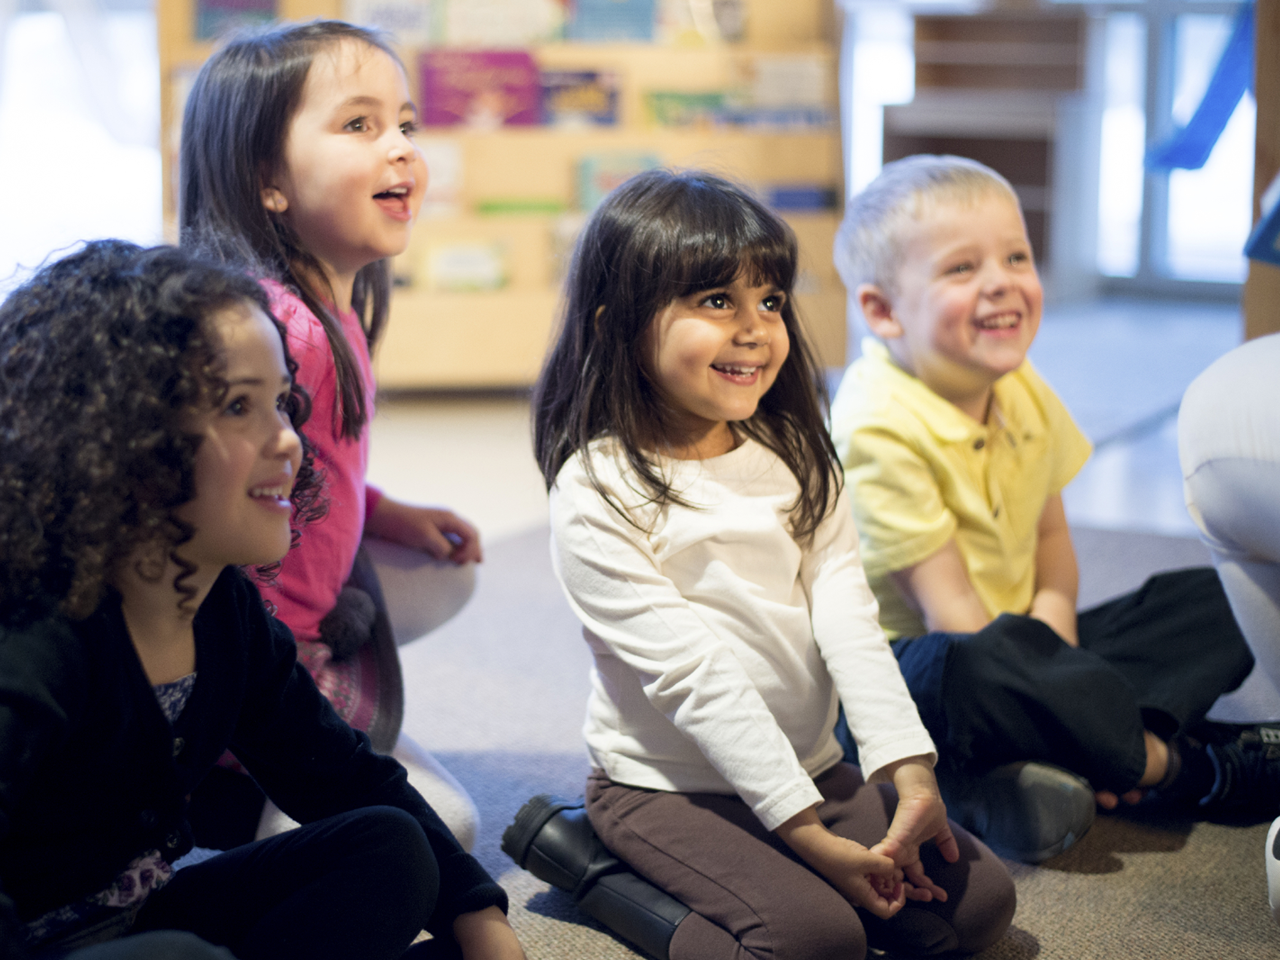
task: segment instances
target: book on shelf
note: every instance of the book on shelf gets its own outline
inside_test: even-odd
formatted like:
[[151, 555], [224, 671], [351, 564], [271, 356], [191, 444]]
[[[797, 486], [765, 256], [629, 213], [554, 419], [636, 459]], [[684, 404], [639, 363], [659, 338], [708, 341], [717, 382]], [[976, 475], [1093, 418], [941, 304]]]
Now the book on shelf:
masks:
[[553, 126], [570, 127], [613, 125], [618, 122], [618, 105], [619, 87], [617, 75], [610, 71], [580, 70], [543, 70], [540, 74], [543, 122]]
[[537, 67], [529, 53], [522, 50], [470, 50], [437, 48], [423, 52], [419, 58], [422, 122], [429, 126], [465, 125], [477, 129], [495, 129], [502, 126], [537, 124], [541, 122], [541, 100], [542, 90]]
[[434, 241], [428, 244], [426, 259], [426, 280], [428, 289], [438, 292], [475, 292], [501, 289], [508, 281], [508, 261], [506, 248], [502, 243], [494, 241]]
[[744, 40], [746, 31], [747, 0], [657, 0], [655, 11], [654, 41], [669, 46], [698, 46], [726, 41], [732, 43]]
[[761, 191], [763, 199], [771, 208], [783, 212], [816, 212], [833, 210], [838, 207], [838, 189], [833, 185], [827, 184], [794, 182], [768, 184]]
[[579, 160], [577, 174], [577, 198], [581, 211], [591, 211], [612, 190], [636, 174], [662, 165], [662, 159], [654, 153], [626, 151], [588, 154]]
[[242, 28], [265, 25], [278, 18], [279, 12], [276, 0], [196, 0], [195, 33], [197, 41], [216, 39]]
[[655, 12], [655, 0], [574, 0], [571, 14], [565, 25], [565, 34], [568, 39], [581, 42], [622, 41], [652, 42], [654, 38]]
[[643, 98], [650, 123], [667, 127], [741, 127], [765, 129], [787, 129], [800, 130], [832, 126], [835, 122], [835, 114], [830, 108], [823, 106], [760, 106], [727, 92], [705, 91], [648, 91]]
[[342, 8], [343, 17], [350, 22], [383, 30], [389, 32], [398, 43], [408, 46], [424, 46], [435, 42], [440, 33], [439, 20], [445, 0], [344, 0]]
[[427, 184], [419, 216], [426, 219], [438, 219], [458, 216], [462, 211], [462, 194], [464, 167], [463, 150], [457, 140], [445, 137], [419, 136], [415, 140], [424, 157], [428, 172]]
[[442, 8], [437, 21], [439, 27], [436, 42], [443, 46], [487, 49], [528, 47], [533, 44], [562, 39], [566, 16], [566, 0], [431, 0]]

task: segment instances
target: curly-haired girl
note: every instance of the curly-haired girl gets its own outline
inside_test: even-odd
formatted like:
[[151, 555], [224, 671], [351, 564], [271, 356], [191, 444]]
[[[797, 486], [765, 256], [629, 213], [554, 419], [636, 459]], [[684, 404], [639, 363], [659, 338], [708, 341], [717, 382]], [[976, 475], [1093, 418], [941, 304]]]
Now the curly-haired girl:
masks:
[[[43, 269], [0, 305], [0, 877], [0, 955], [7, 957], [272, 957], [395, 958], [407, 956], [523, 957], [503, 914], [506, 897], [407, 782], [402, 768], [338, 718], [299, 663], [287, 628], [267, 614], [260, 594], [240, 567], [273, 565], [283, 557], [295, 535], [292, 526], [324, 512], [310, 455], [298, 433], [309, 403], [294, 381], [281, 327], [269, 314], [266, 294], [249, 278], [174, 250], [103, 240]], [[192, 848], [185, 798], [230, 747], [269, 795], [304, 827], [176, 870], [173, 864]], [[435, 938], [405, 952], [424, 926]]]

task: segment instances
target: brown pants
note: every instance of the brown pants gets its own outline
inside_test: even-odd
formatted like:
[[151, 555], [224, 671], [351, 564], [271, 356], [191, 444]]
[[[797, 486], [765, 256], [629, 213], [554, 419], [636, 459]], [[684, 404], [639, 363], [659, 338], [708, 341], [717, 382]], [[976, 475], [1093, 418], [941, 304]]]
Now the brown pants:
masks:
[[[687, 905], [693, 911], [679, 926], [670, 946], [671, 960], [862, 960], [868, 945], [912, 955], [980, 951], [1001, 937], [1012, 920], [1016, 894], [1006, 867], [982, 843], [952, 822], [961, 853], [958, 863], [948, 865], [930, 843], [920, 850], [928, 875], [950, 895], [946, 902], [910, 902], [888, 922], [855, 908], [766, 829], [739, 797], [714, 794], [685, 794], [641, 789], [615, 784], [598, 771], [588, 779], [586, 797], [588, 818], [604, 844], [638, 873]], [[897, 800], [892, 786], [866, 784], [856, 766], [841, 763], [816, 781], [825, 801], [817, 809], [822, 822], [836, 834], [869, 846], [884, 838]]]

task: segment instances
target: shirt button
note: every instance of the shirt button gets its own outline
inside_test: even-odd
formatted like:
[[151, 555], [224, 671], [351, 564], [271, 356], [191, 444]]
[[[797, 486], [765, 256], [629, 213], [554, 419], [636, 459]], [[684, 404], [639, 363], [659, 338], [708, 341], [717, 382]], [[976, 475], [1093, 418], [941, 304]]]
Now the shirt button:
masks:
[[175, 737], [173, 741], [173, 756], [176, 757], [181, 753], [185, 746], [185, 740], [181, 737]]
[[998, 506], [993, 509], [993, 518], [998, 518], [1000, 514], [1000, 509]]
[[973, 444], [973, 448], [975, 451], [979, 451], [983, 449], [985, 445], [985, 440], [982, 438], [977, 438]]

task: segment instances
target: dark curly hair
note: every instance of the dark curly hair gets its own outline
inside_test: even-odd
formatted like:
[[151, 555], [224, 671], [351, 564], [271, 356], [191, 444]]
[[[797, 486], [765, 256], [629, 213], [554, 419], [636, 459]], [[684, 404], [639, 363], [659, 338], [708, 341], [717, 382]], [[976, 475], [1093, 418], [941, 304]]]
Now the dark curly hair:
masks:
[[[833, 507], [843, 479], [823, 418], [824, 385], [791, 297], [797, 270], [797, 243], [792, 230], [743, 186], [706, 172], [658, 169], [639, 174], [612, 191], [597, 208], [578, 240], [566, 286], [566, 303], [558, 337], [546, 359], [533, 394], [534, 452], [549, 490], [565, 462], [603, 435], [615, 436], [652, 503], [683, 503], [644, 444], [666, 435], [673, 414], [641, 363], [643, 337], [658, 313], [677, 298], [726, 284], [743, 273], [755, 284], [774, 283], [787, 294], [781, 312], [791, 346], [787, 359], [752, 417], [733, 426], [776, 453], [800, 484], [800, 494], [791, 511], [792, 535], [806, 541]], [[613, 503], [596, 478], [589, 456], [583, 464], [596, 490]]]
[[[200, 438], [183, 430], [189, 413], [219, 402], [226, 391], [219, 339], [208, 322], [215, 313], [238, 304], [253, 304], [271, 316], [265, 291], [249, 277], [172, 247], [147, 248], [105, 239], [44, 267], [0, 304], [0, 612], [7, 616], [42, 612], [55, 604], [68, 617], [83, 619], [97, 607], [114, 568], [144, 544], [163, 543], [179, 568], [174, 587], [189, 598], [195, 592], [182, 582], [192, 569], [173, 552], [194, 533], [174, 512], [194, 496], [194, 458]], [[293, 492], [294, 528], [322, 516], [326, 509], [312, 455], [303, 438], [303, 460]], [[309, 398], [295, 383], [286, 408], [294, 427], [300, 427], [310, 412]], [[297, 368], [285, 351], [290, 373]]]

